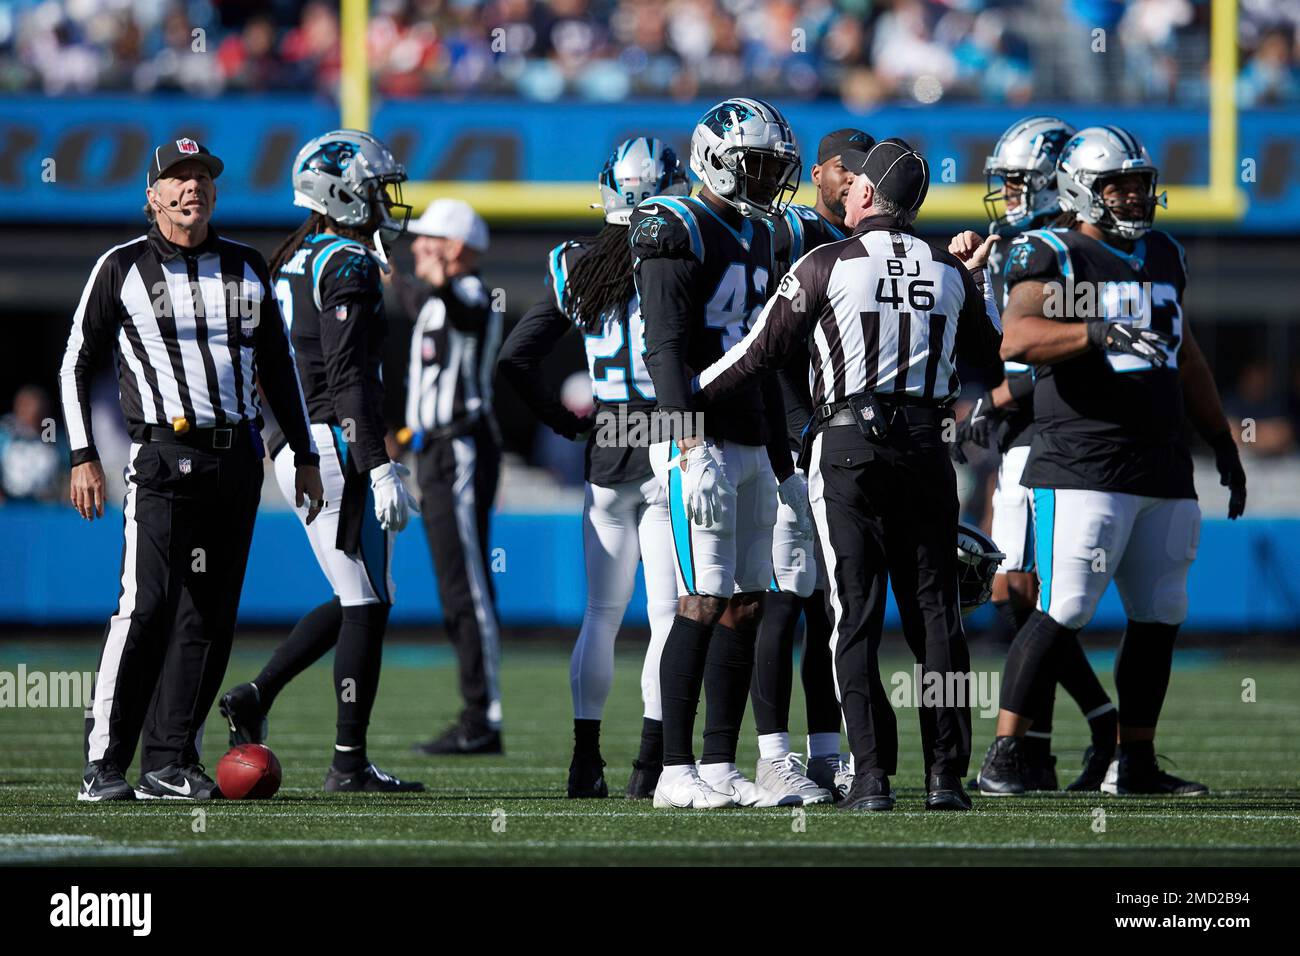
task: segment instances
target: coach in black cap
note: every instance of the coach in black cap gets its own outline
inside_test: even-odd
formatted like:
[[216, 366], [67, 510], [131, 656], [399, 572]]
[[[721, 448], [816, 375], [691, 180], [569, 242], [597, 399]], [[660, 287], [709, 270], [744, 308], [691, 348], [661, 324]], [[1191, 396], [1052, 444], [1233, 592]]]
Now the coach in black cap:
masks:
[[[124, 543], [119, 602], [105, 632], [90, 718], [86, 722], [86, 763], [78, 798], [87, 801], [163, 798], [207, 799], [221, 794], [201, 763], [199, 732], [216, 695], [228, 660], [263, 478], [260, 393], [271, 407], [295, 455], [298, 504], [306, 498], [312, 520], [323, 504], [318, 462], [294, 363], [265, 260], [254, 248], [219, 237], [211, 225], [222, 162], [192, 138], [164, 142], [151, 152], [146, 181], [148, 233], [110, 249], [96, 262], [76, 310], [60, 374], [62, 402], [73, 462], [69, 497], [86, 520], [104, 516], [105, 481], [91, 427], [90, 378], [99, 361], [111, 354], [116, 361], [122, 412], [132, 439], [124, 505]], [[142, 739], [139, 782], [133, 789], [124, 776]]]
[[815, 411], [808, 454], [809, 496], [827, 569], [828, 599], [834, 621], [832, 643], [840, 700], [855, 765], [854, 785], [840, 807], [849, 810], [890, 810], [895, 803], [889, 779], [897, 770], [896, 719], [881, 679], [878, 656], [889, 579], [898, 605], [905, 637], [922, 670], [920, 717], [928, 808], [966, 810], [972, 806], [961, 785], [970, 758], [969, 661], [959, 610], [957, 551], [958, 503], [954, 471], [944, 439], [960, 384], [955, 370], [958, 355], [980, 367], [997, 360], [1002, 331], [983, 268], [990, 244], [976, 244], [966, 262], [917, 238], [911, 226], [929, 188], [929, 167], [923, 157], [902, 140], [887, 139], [864, 150], [843, 149], [840, 161], [855, 177], [847, 196], [845, 224], [854, 234], [809, 252], [786, 276], [745, 339], [697, 377], [704, 400], [716, 401], [753, 376], [784, 365], [805, 346], [811, 356]]

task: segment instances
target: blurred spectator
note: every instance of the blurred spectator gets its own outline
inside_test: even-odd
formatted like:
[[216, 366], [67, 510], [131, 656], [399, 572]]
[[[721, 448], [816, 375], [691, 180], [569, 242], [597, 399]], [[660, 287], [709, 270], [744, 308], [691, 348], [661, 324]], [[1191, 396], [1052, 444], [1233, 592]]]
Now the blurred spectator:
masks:
[[[786, 100], [839, 96], [850, 109], [863, 109], [885, 100], [926, 103], [952, 99], [1020, 103], [1036, 98], [1114, 102], [1138, 99], [1201, 103], [1207, 94], [1208, 4], [1202, 0], [1069, 0], [1064, 4], [1025, 0], [372, 0], [367, 43], [376, 89], [389, 97], [451, 92], [551, 100], [568, 96], [609, 102], [638, 97], [698, 98], [742, 92]], [[334, 94], [340, 61], [338, 4], [320, 0], [202, 0], [19, 0], [0, 21], [0, 88], [58, 95], [100, 90], [175, 90], [201, 94], [287, 90]], [[1241, 0], [1242, 94], [1248, 104], [1297, 101], [1295, 29], [1300, 20], [1300, 0]], [[1106, 55], [1094, 53], [1098, 30], [1105, 31]]]
[[14, 397], [13, 411], [0, 419], [0, 500], [26, 500], [57, 501], [62, 495], [64, 479], [70, 460], [67, 447], [60, 439], [60, 433], [52, 416], [50, 398], [42, 388], [28, 385], [20, 388]]
[[1296, 446], [1296, 434], [1291, 420], [1285, 395], [1274, 386], [1274, 365], [1267, 358], [1256, 358], [1248, 362], [1240, 371], [1236, 384], [1224, 397], [1224, 405], [1234, 436], [1246, 453], [1259, 456], [1276, 456], [1292, 452]]

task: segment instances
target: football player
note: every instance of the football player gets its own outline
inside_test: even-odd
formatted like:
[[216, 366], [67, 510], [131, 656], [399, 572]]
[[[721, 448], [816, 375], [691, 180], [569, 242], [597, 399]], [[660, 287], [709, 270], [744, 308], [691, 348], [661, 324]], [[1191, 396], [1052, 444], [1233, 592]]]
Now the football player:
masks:
[[[958, 429], [954, 455], [962, 462], [961, 443], [967, 441], [986, 447], [993, 443], [1002, 455], [992, 506], [992, 537], [1006, 557], [994, 579], [992, 601], [1015, 634], [1033, 611], [1037, 596], [1029, 490], [1019, 484], [1034, 432], [1034, 368], [1022, 362], [1007, 361], [1001, 371], [1001, 381], [976, 403]], [[1054, 116], [1034, 116], [1016, 122], [1001, 136], [984, 166], [989, 189], [985, 199], [991, 231], [1008, 241], [1027, 231], [1047, 227], [1061, 214], [1056, 185], [1056, 163], [1066, 142], [1076, 133], [1073, 127]], [[1115, 750], [1116, 710], [1089, 664], [1080, 643], [1062, 649], [1058, 674], [1059, 681], [1076, 701], [1088, 722], [1093, 742], [1084, 756], [1084, 770], [1067, 790], [1097, 790]], [[1058, 790], [1051, 736], [1055, 687], [1049, 689], [1022, 744], [1023, 778], [1027, 790]], [[998, 260], [1004, 258], [995, 245]], [[1001, 272], [1001, 262], [992, 271]]]
[[[779, 110], [760, 100], [738, 97], [718, 104], [703, 116], [692, 134], [690, 164], [703, 185], [698, 197], [656, 196], [641, 202], [631, 216], [629, 236], [646, 337], [646, 365], [655, 389], [661, 421], [672, 435], [650, 446], [651, 465], [668, 491], [673, 553], [680, 601], [662, 655], [660, 669], [665, 765], [654, 794], [654, 806], [709, 808], [803, 802], [798, 796], [784, 799], [747, 780], [736, 767], [736, 746], [751, 679], [762, 596], [772, 577], [772, 531], [778, 499], [774, 470], [780, 480], [780, 500], [791, 506], [810, 534], [811, 511], [786, 449], [779, 387], [769, 380], [707, 407], [696, 408], [689, 380], [744, 337], [750, 320], [764, 305], [772, 266], [771, 230], [764, 221], [781, 216], [796, 188], [801, 164], [791, 129]], [[702, 686], [707, 687], [704, 750], [697, 770], [693, 752], [694, 720]]]
[[[817, 556], [817, 535], [802, 536], [793, 509], [780, 504], [773, 533], [773, 578], [763, 599], [763, 611], [758, 632], [751, 696], [760, 756], [755, 782], [772, 792], [800, 795], [805, 805], [826, 802], [848, 791], [851, 781], [839, 750], [841, 721], [830, 652], [831, 624], [826, 610], [824, 568]], [[846, 127], [822, 137], [812, 175], [817, 197], [812, 207], [792, 203], [774, 223], [773, 255], [775, 266], [768, 286], [775, 289], [793, 262], [821, 244], [846, 238], [844, 201], [854, 178], [839, 160], [845, 149], [868, 151], [875, 142], [869, 133]], [[813, 414], [807, 374], [809, 360], [801, 355], [776, 373], [785, 406], [790, 455], [797, 460], [805, 429]], [[806, 626], [800, 674], [806, 702], [808, 759], [805, 766], [791, 750], [789, 727], [795, 633], [802, 614]], [[795, 478], [806, 487], [806, 473], [796, 467]]]
[[[627, 226], [635, 204], [651, 195], [687, 195], [687, 176], [674, 151], [659, 139], [641, 136], [622, 142], [608, 159], [598, 178], [606, 225], [596, 237], [566, 241], [553, 249], [548, 260], [549, 297], [529, 310], [506, 339], [497, 366], [549, 428], [571, 440], [586, 436], [586, 486], [583, 515], [587, 602], [570, 669], [575, 742], [568, 783], [569, 798], [608, 796], [599, 742], [601, 717], [614, 677], [614, 642], [634, 587], [638, 559], [644, 566], [651, 637], [641, 677], [644, 712], [641, 747], [626, 791], [629, 798], [651, 798], [662, 767], [662, 716], [659, 695], [659, 658], [677, 607], [677, 584], [672, 562], [668, 506], [664, 488], [650, 467], [647, 442], [605, 441], [619, 421], [640, 415], [647, 422], [655, 407], [655, 390], [645, 364], [645, 332], [633, 278]], [[571, 328], [583, 335], [596, 412], [586, 420], [573, 415], [540, 377], [541, 362]]]
[[1185, 413], [1214, 450], [1221, 481], [1230, 489], [1228, 517], [1235, 520], [1245, 509], [1246, 479], [1210, 370], [1182, 312], [1187, 263], [1179, 243], [1152, 225], [1163, 196], [1157, 194], [1158, 174], [1142, 144], [1125, 129], [1109, 126], [1084, 129], [1067, 142], [1057, 166], [1057, 184], [1064, 215], [1055, 228], [1024, 233], [1007, 249], [1008, 296], [1002, 357], [1036, 366], [1034, 405], [1037, 428], [1021, 481], [1032, 490], [1039, 606], [1013, 641], [1004, 677], [997, 733], [979, 775], [980, 790], [992, 794], [1024, 793], [1021, 745], [1042, 695], [1057, 680], [1059, 654], [1069, 651], [1113, 578], [1128, 618], [1114, 668], [1118, 700], [1118, 749], [1101, 786], [1102, 792], [1180, 795], [1205, 794], [1206, 786], [1167, 773], [1157, 766], [1153, 738], [1169, 681], [1175, 639], [1187, 609], [1186, 579], [1198, 543], [1200, 518], [1189, 451], [1180, 432]]
[[[267, 713], [284, 685], [335, 646], [334, 677], [337, 708], [337, 741], [323, 788], [335, 792], [423, 791], [422, 783], [401, 781], [375, 767], [366, 756], [366, 731], [378, 688], [383, 639], [393, 599], [391, 560], [394, 537], [418, 509], [403, 480], [408, 470], [390, 460], [384, 442], [382, 359], [387, 327], [379, 270], [389, 268], [382, 241], [394, 239], [404, 230], [411, 208], [400, 204], [400, 184], [407, 176], [384, 144], [365, 132], [341, 129], [310, 140], [298, 154], [293, 169], [294, 204], [312, 210], [306, 222], [277, 249], [269, 264], [283, 315], [288, 322], [299, 375], [321, 461], [326, 505], [309, 526], [304, 508], [297, 509], [317, 559], [334, 592], [335, 598], [306, 614], [252, 682], [237, 685], [222, 697], [219, 708], [231, 725], [231, 743], [259, 743], [265, 738]], [[278, 481], [288, 501], [293, 502], [293, 456], [273, 434], [267, 444]]]

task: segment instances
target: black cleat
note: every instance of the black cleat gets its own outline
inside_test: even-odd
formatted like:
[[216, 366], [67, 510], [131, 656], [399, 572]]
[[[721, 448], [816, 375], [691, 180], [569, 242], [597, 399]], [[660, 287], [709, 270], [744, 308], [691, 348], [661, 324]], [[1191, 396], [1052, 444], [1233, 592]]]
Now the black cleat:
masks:
[[92, 761], [86, 765], [77, 798], [80, 801], [90, 802], [136, 800], [135, 790], [127, 783], [118, 767], [109, 761]]
[[425, 788], [423, 783], [402, 781], [377, 768], [371, 763], [354, 772], [344, 773], [331, 766], [324, 781], [324, 791], [329, 792], [357, 792], [376, 793], [423, 792]]
[[889, 811], [894, 808], [895, 798], [887, 777], [860, 773], [855, 776], [853, 784], [847, 795], [842, 801], [836, 804], [836, 809], [844, 811]]
[[413, 749], [427, 755], [452, 755], [503, 754], [504, 750], [500, 731], [485, 727], [469, 728], [457, 723], [435, 739], [414, 745]]
[[159, 770], [143, 773], [135, 790], [137, 797], [144, 799], [174, 799], [197, 800], [222, 799], [222, 795], [216, 783], [208, 776], [201, 764], [182, 765], [172, 764]]
[[221, 697], [218, 710], [227, 719], [230, 729], [230, 747], [244, 744], [263, 744], [268, 735], [268, 721], [267, 716], [261, 704], [260, 693], [255, 684], [250, 682], [237, 685]]
[[1056, 760], [1055, 756], [1048, 755], [1044, 757], [1023, 760], [1022, 775], [1025, 791], [1056, 791], [1060, 789], [1055, 770]]
[[1100, 791], [1108, 768], [1114, 757], [1114, 749], [1104, 750], [1098, 750], [1095, 745], [1089, 745], [1084, 754], [1083, 769], [1079, 776], [1065, 788], [1069, 792], [1095, 792]]
[[664, 766], [659, 762], [652, 763], [643, 763], [638, 760], [634, 760], [632, 772], [626, 790], [626, 798], [631, 799], [652, 799]]
[[1149, 761], [1131, 758], [1121, 750], [1110, 764], [1100, 790], [1105, 793], [1116, 795], [1204, 796], [1209, 793], [1208, 786], [1179, 778], [1160, 769], [1153, 758]]
[[973, 809], [971, 799], [962, 786], [958, 777], [953, 774], [936, 773], [928, 776], [925, 806], [927, 810], [942, 810], [965, 811]]
[[608, 798], [608, 788], [603, 771], [606, 764], [598, 753], [593, 755], [574, 753], [569, 770], [567, 794], [569, 798]]
[[976, 779], [979, 792], [984, 795], [992, 796], [1023, 795], [1026, 789], [1023, 777], [1023, 765], [1020, 750], [1020, 738], [1012, 736], [1000, 736], [995, 739], [988, 749], [984, 763]]

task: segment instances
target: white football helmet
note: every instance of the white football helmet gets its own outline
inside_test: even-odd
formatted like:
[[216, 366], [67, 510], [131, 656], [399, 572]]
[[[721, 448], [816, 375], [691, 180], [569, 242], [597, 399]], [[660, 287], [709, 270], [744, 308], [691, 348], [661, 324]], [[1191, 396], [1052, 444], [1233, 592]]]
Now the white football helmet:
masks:
[[[292, 180], [295, 204], [322, 214], [342, 225], [360, 228], [375, 228], [384, 239], [391, 241], [404, 231], [410, 217], [411, 207], [402, 203], [400, 184], [407, 179], [405, 168], [396, 161], [386, 146], [370, 134], [356, 130], [344, 129], [329, 132], [315, 138], [302, 147], [295, 159]], [[400, 220], [394, 218], [394, 212], [401, 216]]]
[[762, 100], [741, 97], [723, 101], [708, 111], [696, 125], [691, 142], [690, 167], [697, 177], [716, 195], [734, 207], [746, 218], [774, 218], [782, 215], [797, 189], [801, 166], [800, 154], [789, 124], [777, 109]]
[[606, 222], [617, 225], [628, 225], [633, 208], [642, 200], [657, 195], [689, 195], [688, 177], [675, 151], [663, 141], [656, 138], [641, 136], [626, 140], [618, 146], [606, 161], [599, 178], [602, 203], [594, 208], [603, 208]]
[[[1057, 185], [1061, 208], [1074, 212], [1081, 221], [1096, 225], [1106, 234], [1135, 241], [1152, 228], [1157, 207], [1166, 206], [1165, 193], [1157, 194], [1158, 171], [1141, 142], [1129, 132], [1116, 126], [1084, 128], [1067, 142], [1058, 162]], [[1135, 173], [1141, 175], [1147, 180], [1145, 201], [1139, 210], [1105, 202], [1101, 195], [1107, 180]]]
[[984, 201], [991, 226], [1000, 235], [1010, 235], [1028, 228], [1034, 220], [1060, 211], [1056, 179], [1056, 164], [1066, 143], [1076, 132], [1070, 124], [1052, 116], [1035, 116], [1018, 121], [1001, 136], [984, 166], [988, 189]]

